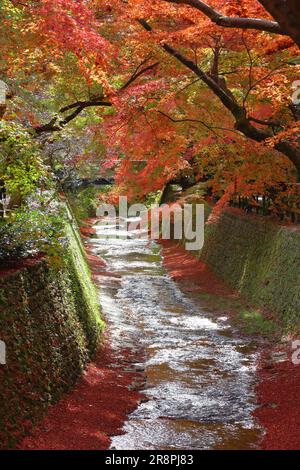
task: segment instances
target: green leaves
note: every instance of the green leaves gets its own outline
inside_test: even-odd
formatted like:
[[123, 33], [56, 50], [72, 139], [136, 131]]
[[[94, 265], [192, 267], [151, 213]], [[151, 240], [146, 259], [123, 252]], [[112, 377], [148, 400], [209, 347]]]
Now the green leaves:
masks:
[[64, 233], [64, 220], [63, 216], [60, 212], [59, 205], [55, 208], [49, 204], [46, 208], [41, 201], [37, 200], [29, 205], [25, 205], [14, 214], [9, 222], [0, 226], [0, 263], [9, 259], [15, 260], [20, 258], [43, 253], [49, 256], [55, 256], [61, 250]]
[[31, 194], [41, 183], [48, 175], [48, 170], [42, 160], [39, 145], [35, 142], [25, 128], [18, 124], [9, 122], [0, 122], [0, 179], [4, 181], [7, 192], [11, 195], [17, 195], [23, 198]]

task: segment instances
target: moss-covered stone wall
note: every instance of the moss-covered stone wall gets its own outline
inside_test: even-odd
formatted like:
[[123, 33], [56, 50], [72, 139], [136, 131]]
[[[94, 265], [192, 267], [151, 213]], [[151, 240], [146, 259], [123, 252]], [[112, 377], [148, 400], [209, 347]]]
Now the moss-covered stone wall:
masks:
[[84, 251], [76, 225], [69, 212], [69, 223], [65, 226], [68, 243], [62, 264], [58, 266], [50, 266], [44, 261], [38, 261], [34, 265], [0, 278], [0, 340], [6, 344], [6, 365], [0, 365], [0, 449], [12, 448], [46, 412], [49, 405], [55, 403], [62, 395], [71, 388], [84, 369], [99, 342], [103, 325], [100, 315], [97, 293], [92, 282]]
[[211, 266], [215, 273], [222, 277], [228, 284], [259, 306], [265, 307], [280, 316], [286, 326], [292, 329], [300, 324], [300, 232], [295, 229], [278, 226], [262, 218], [257, 218], [246, 215], [241, 215], [230, 212], [224, 212], [216, 222], [207, 224], [206, 229], [205, 244], [200, 257]]

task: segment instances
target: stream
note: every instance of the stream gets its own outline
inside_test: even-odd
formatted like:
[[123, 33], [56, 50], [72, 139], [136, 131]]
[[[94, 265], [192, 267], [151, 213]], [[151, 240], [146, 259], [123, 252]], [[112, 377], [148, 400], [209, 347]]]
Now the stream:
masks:
[[[108, 325], [110, 340], [116, 353], [125, 347], [138, 353], [143, 359], [135, 366], [137, 370], [145, 370], [145, 382], [142, 391], [146, 398], [130, 416], [124, 426], [124, 434], [112, 437], [111, 448], [121, 450], [146, 449], [150, 450], [223, 449], [252, 449], [257, 447], [262, 432], [252, 415], [255, 406], [256, 354], [253, 340], [241, 334], [231, 326], [228, 319], [202, 305], [196, 294], [185, 294], [163, 268], [160, 245], [155, 242], [139, 238], [139, 231], [131, 232], [128, 238], [124, 229], [126, 221], [117, 225], [99, 221], [94, 227], [96, 234], [90, 241], [94, 252], [107, 262], [106, 270], [100, 278], [100, 298], [103, 313]], [[116, 234], [124, 237], [117, 240]]]

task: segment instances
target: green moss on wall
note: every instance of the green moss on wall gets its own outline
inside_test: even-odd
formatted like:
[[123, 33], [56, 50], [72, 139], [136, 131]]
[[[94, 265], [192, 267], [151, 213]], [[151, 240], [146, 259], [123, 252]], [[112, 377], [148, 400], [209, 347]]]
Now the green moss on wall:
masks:
[[0, 445], [2, 449], [13, 447], [46, 412], [49, 406], [57, 401], [63, 393], [70, 389], [84, 369], [100, 338], [103, 323], [100, 317], [97, 293], [92, 283], [83, 248], [77, 228], [70, 215], [70, 222], [66, 226], [66, 232], [69, 242], [64, 257], [64, 262], [59, 266], [49, 266], [45, 261], [41, 261], [32, 266], [0, 279], [0, 339], [6, 343], [7, 353], [7, 365], [0, 365]]
[[202, 259], [210, 265], [216, 274], [222, 277], [226, 282], [256, 305], [266, 308], [279, 315], [280, 318], [289, 329], [298, 328], [300, 323], [300, 233], [291, 229], [277, 226], [263, 219], [258, 219], [247, 216], [242, 216], [228, 212], [224, 212], [216, 223], [207, 224], [206, 231], [205, 244], [201, 254]]
[[77, 225], [72, 216], [69, 206], [67, 208], [70, 222], [66, 227], [66, 231], [69, 242], [69, 247], [66, 255], [69, 275], [71, 280], [76, 304], [76, 309], [81, 323], [84, 329], [88, 342], [89, 352], [93, 353], [97, 345], [100, 333], [104, 326], [104, 324], [99, 314], [99, 304], [98, 293], [94, 285], [91, 281], [91, 273], [86, 258], [84, 249]]
[[[276, 319], [286, 330], [300, 331], [300, 231], [274, 224], [264, 218], [257, 218], [228, 211], [222, 214], [212, 222], [206, 223], [205, 232], [205, 241], [203, 249], [194, 255], [201, 257], [213, 270], [220, 277], [235, 290], [241, 293], [244, 298], [250, 301], [252, 306], [263, 307], [275, 314]], [[200, 183], [185, 191], [176, 202], [195, 204], [203, 203], [204, 184]], [[258, 330], [265, 332], [272, 329], [270, 323], [264, 320], [260, 322], [257, 316], [245, 315], [243, 321], [256, 326]], [[205, 202], [205, 221], [209, 216], [212, 208]], [[187, 240], [183, 238], [181, 242], [184, 246]]]

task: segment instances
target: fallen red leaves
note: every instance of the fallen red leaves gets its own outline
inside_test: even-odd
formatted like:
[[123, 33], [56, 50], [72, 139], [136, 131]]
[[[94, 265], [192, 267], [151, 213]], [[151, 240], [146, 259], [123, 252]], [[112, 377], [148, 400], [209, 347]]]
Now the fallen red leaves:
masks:
[[256, 410], [255, 414], [265, 430], [265, 434], [261, 443], [261, 448], [268, 450], [300, 450], [300, 366], [294, 365], [291, 360], [291, 353], [288, 361], [275, 363], [270, 361], [271, 348], [261, 356], [258, 373], [260, 381], [256, 389], [258, 401], [260, 407]]
[[237, 294], [232, 291], [221, 279], [217, 277], [209, 267], [209, 266], [189, 252], [186, 251], [183, 246], [177, 245], [171, 241], [159, 240], [162, 247], [163, 264], [173, 279], [185, 285], [185, 290], [199, 291], [210, 294], [215, 295], [235, 297]]
[[[127, 388], [142, 375], [139, 373], [124, 371], [130, 362], [134, 363], [140, 359], [125, 348], [116, 355], [109, 345], [109, 331], [105, 336], [103, 344], [72, 392], [64, 397], [60, 402], [51, 407], [47, 416], [31, 435], [24, 439], [19, 448], [23, 450], [103, 450], [108, 448], [110, 444], [110, 436], [120, 434], [123, 425], [129, 413], [133, 411], [140, 401], [141, 395], [137, 392]], [[91, 248], [87, 246], [87, 255], [94, 279], [97, 280], [97, 274], [102, 273], [105, 262], [91, 252]], [[88, 228], [89, 235], [93, 233], [93, 228]], [[103, 274], [109, 275], [105, 270]], [[90, 220], [90, 224], [94, 221]]]
[[[24, 439], [19, 448], [23, 450], [103, 450], [108, 448], [110, 444], [110, 436], [119, 434], [123, 424], [129, 413], [133, 411], [140, 400], [140, 396], [138, 392], [128, 390], [128, 386], [132, 383], [135, 373], [125, 373], [122, 366], [111, 350], [107, 340], [96, 355], [93, 361], [88, 367], [84, 375], [79, 381], [75, 389], [57, 404], [50, 408], [48, 415], [30, 436]], [[124, 350], [124, 359], [130, 359]]]

